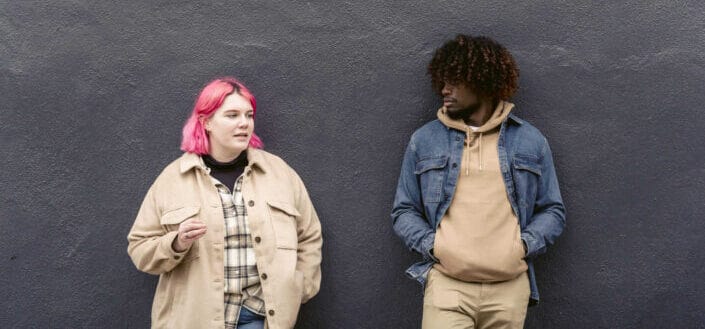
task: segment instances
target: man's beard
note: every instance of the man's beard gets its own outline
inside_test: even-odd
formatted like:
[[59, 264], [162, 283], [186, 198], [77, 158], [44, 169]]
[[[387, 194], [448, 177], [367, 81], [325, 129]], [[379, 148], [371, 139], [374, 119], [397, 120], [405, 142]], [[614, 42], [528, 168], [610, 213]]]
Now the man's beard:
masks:
[[454, 120], [463, 120], [469, 118], [471, 115], [479, 110], [481, 105], [480, 102], [476, 102], [476, 103], [461, 109], [453, 110], [447, 109], [446, 113], [447, 113], [448, 117]]

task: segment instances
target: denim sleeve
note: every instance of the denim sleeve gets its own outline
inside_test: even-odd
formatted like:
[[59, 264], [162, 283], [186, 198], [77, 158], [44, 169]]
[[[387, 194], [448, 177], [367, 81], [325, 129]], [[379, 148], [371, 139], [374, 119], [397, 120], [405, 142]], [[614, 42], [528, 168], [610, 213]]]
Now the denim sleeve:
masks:
[[551, 152], [550, 148], [545, 138], [542, 154], [542, 165], [541, 174], [538, 184], [533, 216], [528, 220], [528, 224], [521, 234], [521, 238], [526, 243], [527, 249], [527, 258], [531, 258], [546, 252], [547, 246], [552, 245], [556, 239], [562, 232], [565, 226], [565, 210], [561, 195]]
[[391, 216], [395, 233], [401, 238], [407, 247], [411, 250], [421, 254], [425, 260], [437, 261], [430, 253], [434, 243], [435, 233], [424, 213], [418, 178], [414, 172], [416, 163], [415, 147], [412, 139], [406, 149], [403, 161], [392, 212]]

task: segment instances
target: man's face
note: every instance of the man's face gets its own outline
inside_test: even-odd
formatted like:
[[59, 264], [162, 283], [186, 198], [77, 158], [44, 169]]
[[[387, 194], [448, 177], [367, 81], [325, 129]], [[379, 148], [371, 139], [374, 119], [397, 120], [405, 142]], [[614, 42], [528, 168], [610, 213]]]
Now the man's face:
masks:
[[481, 103], [479, 97], [471, 89], [467, 84], [463, 83], [457, 84], [453, 84], [446, 82], [441, 91], [443, 98], [443, 105], [446, 107], [448, 116], [454, 119], [463, 119], [468, 117], [479, 109]]

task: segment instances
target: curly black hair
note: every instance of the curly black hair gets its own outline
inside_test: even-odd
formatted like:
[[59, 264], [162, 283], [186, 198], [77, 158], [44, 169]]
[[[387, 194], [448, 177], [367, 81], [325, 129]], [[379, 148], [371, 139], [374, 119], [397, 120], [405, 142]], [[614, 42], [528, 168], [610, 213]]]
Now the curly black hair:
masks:
[[494, 99], [507, 100], [515, 93], [518, 87], [518, 78], [519, 74], [517, 66], [513, 58], [506, 48], [490, 38], [482, 36], [474, 37], [468, 35], [458, 34], [454, 39], [447, 42], [441, 47], [437, 49], [428, 67], [428, 73], [431, 77], [433, 90], [440, 94], [445, 83], [457, 84], [466, 83], [478, 95]]

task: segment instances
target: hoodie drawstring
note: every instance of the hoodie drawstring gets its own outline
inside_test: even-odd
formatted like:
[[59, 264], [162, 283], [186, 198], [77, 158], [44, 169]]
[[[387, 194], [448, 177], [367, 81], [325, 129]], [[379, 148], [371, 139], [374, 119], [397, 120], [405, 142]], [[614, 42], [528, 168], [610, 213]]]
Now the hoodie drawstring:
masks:
[[[468, 126], [466, 129], [466, 141], [465, 146], [467, 150], [463, 152], [465, 155], [465, 175], [469, 177], [470, 159], [470, 145], [472, 141], [470, 133], [471, 128]], [[483, 143], [482, 142], [483, 132], [479, 132], [479, 141], [478, 139], [479, 147], [479, 152], [478, 156], [479, 164], [479, 171], [484, 171], [484, 164], [483, 151], [482, 147]]]
[[479, 137], [479, 167], [480, 171], [483, 171], [484, 166], [483, 163], [483, 157], [482, 142], [482, 138], [483, 134], [484, 133], [480, 132]]

